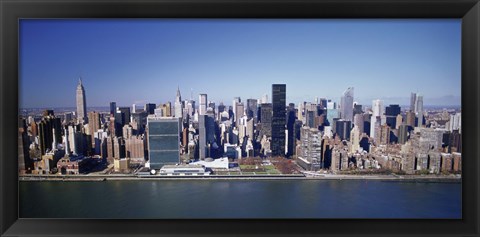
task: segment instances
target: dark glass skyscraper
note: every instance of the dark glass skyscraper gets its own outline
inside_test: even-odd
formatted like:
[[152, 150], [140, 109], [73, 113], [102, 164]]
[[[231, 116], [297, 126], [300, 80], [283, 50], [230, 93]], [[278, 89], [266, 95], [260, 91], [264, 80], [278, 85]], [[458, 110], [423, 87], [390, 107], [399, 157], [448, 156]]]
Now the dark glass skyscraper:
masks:
[[392, 104], [394, 105], [387, 106], [385, 112], [386, 117], [386, 121], [387, 125], [389, 125], [391, 129], [395, 129], [396, 127], [396, 116], [400, 114], [401, 110], [400, 106], [396, 104]]
[[286, 84], [272, 84], [272, 112], [273, 110], [272, 119], [272, 137], [271, 146], [272, 156], [285, 156], [285, 142], [286, 136], [285, 138], [286, 115]]
[[110, 102], [110, 115], [114, 115], [116, 112], [116, 102]]

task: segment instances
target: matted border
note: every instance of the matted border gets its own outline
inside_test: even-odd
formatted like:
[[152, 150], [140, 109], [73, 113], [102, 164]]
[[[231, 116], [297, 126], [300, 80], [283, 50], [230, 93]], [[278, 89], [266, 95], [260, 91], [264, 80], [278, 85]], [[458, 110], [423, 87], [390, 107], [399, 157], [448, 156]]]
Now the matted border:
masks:
[[[301, 235], [320, 236], [479, 236], [479, 178], [480, 162], [479, 143], [480, 59], [480, 0], [282, 0], [248, 0], [244, 1], [226, 0], [98, 0], [0, 0], [1, 34], [0, 101], [0, 235], [5, 236], [66, 236], [93, 235], [104, 236], [108, 235], [149, 236], [157, 235], [168, 236], [213, 235], [230, 236], [297, 236]], [[462, 18], [462, 122], [464, 128], [462, 132], [463, 154], [462, 210], [463, 218], [459, 220], [404, 219], [400, 220], [364, 219], [274, 220], [232, 220], [164, 220], [44, 219], [18, 219], [17, 125], [18, 120], [18, 23], [20, 18]]]

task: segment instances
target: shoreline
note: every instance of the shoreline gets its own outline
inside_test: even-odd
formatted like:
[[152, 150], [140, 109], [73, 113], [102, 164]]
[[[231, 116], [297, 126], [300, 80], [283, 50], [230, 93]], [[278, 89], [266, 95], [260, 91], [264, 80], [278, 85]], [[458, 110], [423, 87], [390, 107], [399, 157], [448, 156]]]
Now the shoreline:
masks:
[[401, 176], [397, 175], [342, 175], [328, 174], [312, 176], [306, 176], [301, 174], [299, 175], [257, 175], [253, 176], [243, 175], [220, 175], [198, 176], [145, 176], [123, 175], [111, 175], [107, 176], [103, 175], [90, 175], [88, 176], [82, 175], [23, 175], [19, 176], [19, 181], [31, 181], [35, 182], [50, 181], [70, 182], [74, 181], [79, 182], [122, 181], [135, 181], [158, 180], [375, 180], [391, 182], [457, 182], [461, 183], [462, 179], [461, 176], [447, 176], [443, 175], [439, 176], [435, 175], [405, 175]]

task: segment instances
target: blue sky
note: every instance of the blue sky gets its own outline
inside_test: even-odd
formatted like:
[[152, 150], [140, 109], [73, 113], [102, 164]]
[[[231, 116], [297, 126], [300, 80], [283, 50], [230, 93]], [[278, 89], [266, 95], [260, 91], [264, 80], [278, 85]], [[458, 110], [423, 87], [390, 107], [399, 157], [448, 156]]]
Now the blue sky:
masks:
[[271, 83], [287, 83], [287, 102], [313, 101], [316, 96], [329, 98], [338, 101], [344, 90], [353, 85], [355, 101], [370, 106], [373, 99], [383, 99], [387, 103], [409, 104], [410, 92], [416, 92], [424, 95], [424, 105], [460, 105], [461, 88], [461, 19], [417, 20], [211, 20], [205, 19], [97, 20], [20, 20], [20, 103], [22, 108], [43, 107], [75, 107], [75, 91], [78, 79], [81, 75], [86, 90], [87, 106], [108, 106], [109, 101], [116, 101], [118, 105], [173, 102], [179, 85], [183, 99], [190, 98], [190, 93], [197, 101], [199, 93], [208, 93], [208, 100], [230, 104], [234, 96], [240, 96], [244, 101], [248, 98], [259, 98], [264, 94], [271, 95]]

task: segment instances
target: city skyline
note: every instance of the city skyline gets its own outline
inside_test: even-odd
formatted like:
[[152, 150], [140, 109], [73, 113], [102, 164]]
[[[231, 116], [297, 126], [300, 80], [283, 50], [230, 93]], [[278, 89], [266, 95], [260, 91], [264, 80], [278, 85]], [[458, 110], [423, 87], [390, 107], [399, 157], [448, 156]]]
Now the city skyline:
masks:
[[229, 105], [233, 97], [240, 96], [243, 102], [250, 98], [258, 99], [266, 93], [271, 100], [270, 84], [287, 84], [289, 90], [286, 96], [287, 103], [294, 102], [313, 101], [315, 97], [331, 99], [339, 104], [342, 93], [349, 87], [355, 87], [354, 101], [369, 107], [374, 99], [384, 100], [386, 105], [391, 103], [408, 105], [411, 91], [423, 95], [425, 105], [460, 105], [460, 20], [221, 20], [24, 20], [20, 24], [20, 108], [49, 107], [71, 107], [75, 105], [75, 98], [71, 92], [80, 77], [88, 93], [88, 106], [108, 106], [109, 101], [115, 101], [120, 105], [174, 102], [177, 88], [181, 91], [183, 99], [198, 99], [198, 94], [207, 93], [209, 100]]

